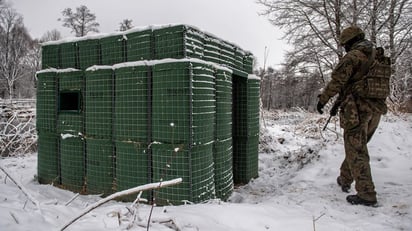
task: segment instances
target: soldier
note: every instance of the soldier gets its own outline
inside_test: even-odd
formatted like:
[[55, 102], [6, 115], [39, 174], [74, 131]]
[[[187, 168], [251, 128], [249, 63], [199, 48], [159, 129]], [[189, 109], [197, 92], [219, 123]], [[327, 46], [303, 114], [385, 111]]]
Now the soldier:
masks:
[[354, 85], [365, 75], [362, 70], [372, 55], [373, 45], [370, 41], [366, 40], [364, 32], [358, 26], [350, 26], [342, 31], [340, 38], [340, 44], [345, 48], [346, 54], [332, 72], [331, 80], [327, 85], [319, 96], [317, 107], [319, 113], [323, 114], [323, 108], [330, 98], [338, 94], [342, 101], [339, 113], [341, 126], [344, 130], [344, 136], [345, 158], [340, 168], [340, 175], [337, 179], [338, 184], [344, 192], [348, 192], [354, 180], [357, 194], [347, 196], [346, 199], [350, 204], [372, 206], [377, 204], [377, 198], [369, 164], [370, 159], [367, 147], [367, 143], [371, 138], [378, 126], [382, 114], [387, 113], [387, 107], [384, 99], [377, 99], [363, 98], [353, 93]]

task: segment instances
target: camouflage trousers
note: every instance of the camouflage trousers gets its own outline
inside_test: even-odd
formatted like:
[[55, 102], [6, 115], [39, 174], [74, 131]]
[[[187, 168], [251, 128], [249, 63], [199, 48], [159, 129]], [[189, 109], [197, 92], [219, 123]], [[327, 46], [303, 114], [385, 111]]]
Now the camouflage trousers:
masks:
[[[355, 180], [355, 188], [359, 197], [366, 200], [372, 201], [376, 201], [376, 196], [375, 187], [372, 178], [370, 166], [370, 159], [368, 151], [367, 144], [372, 137], [378, 126], [381, 117], [381, 113], [375, 113], [368, 110], [362, 110], [362, 108], [358, 105], [354, 107], [361, 110], [351, 112], [351, 118], [340, 118], [346, 120], [353, 118], [353, 112], [358, 119], [357, 124], [351, 123], [355, 126], [344, 127], [344, 136], [345, 158], [340, 168], [340, 174], [343, 185], [349, 185]], [[344, 114], [348, 114], [347, 110]]]

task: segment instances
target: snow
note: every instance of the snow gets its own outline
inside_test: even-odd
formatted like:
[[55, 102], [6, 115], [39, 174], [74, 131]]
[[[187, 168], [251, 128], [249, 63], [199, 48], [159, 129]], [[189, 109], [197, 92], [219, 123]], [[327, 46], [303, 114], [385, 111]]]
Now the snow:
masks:
[[[370, 151], [372, 172], [378, 196], [378, 207], [355, 206], [348, 204], [345, 199], [348, 194], [341, 191], [336, 182], [339, 171], [340, 164], [344, 157], [342, 133], [334, 117], [325, 132], [320, 132], [326, 120], [325, 116], [298, 111], [295, 112], [264, 112], [265, 118], [261, 123], [261, 132], [259, 162], [259, 177], [253, 180], [248, 185], [237, 186], [229, 202], [214, 200], [199, 204], [190, 204], [179, 206], [164, 206], [154, 207], [151, 217], [150, 230], [162, 231], [171, 230], [206, 230], [221, 231], [280, 230], [284, 231], [295, 230], [350, 230], [363, 231], [412, 230], [412, 141], [412, 115], [383, 115], [380, 125], [368, 146]], [[41, 185], [36, 181], [37, 153], [0, 159], [0, 165], [10, 173], [40, 205], [41, 211], [0, 171], [0, 230], [58, 230], [71, 219], [102, 198], [97, 195], [80, 195], [67, 205], [64, 205], [74, 197], [75, 193], [48, 185]], [[93, 210], [68, 227], [67, 230], [145, 230], [151, 209], [149, 205], [111, 201]], [[351, 193], [355, 193], [352, 185]]]
[[71, 43], [88, 40], [95, 40], [102, 39], [107, 37], [124, 35], [124, 33], [122, 32], [113, 32], [111, 33], [98, 33], [84, 36], [80, 37], [70, 37], [64, 38], [60, 40], [54, 41], [48, 41], [40, 44], [43, 46], [54, 45], [59, 45], [65, 43]]
[[[115, 64], [111, 68], [115, 70], [117, 69], [130, 67], [141, 66], [152, 66], [160, 64], [174, 63], [181, 62], [187, 62], [201, 64], [212, 66], [216, 69], [218, 69], [222, 71], [226, 71], [231, 73], [234, 72], [230, 69], [226, 67], [216, 63], [202, 60], [201, 59], [193, 58], [184, 58], [180, 59], [168, 58], [164, 58], [166, 59], [152, 60], [148, 60], [134, 61]], [[93, 70], [99, 70], [101, 66], [92, 66]], [[110, 69], [110, 66], [102, 66], [102, 70], [103, 69]]]
[[48, 69], [44, 69], [36, 72], [36, 75], [42, 73], [51, 73], [49, 72], [58, 73], [63, 73], [76, 72], [80, 71], [79, 69], [71, 68], [62, 69], [50, 68], [46, 68]]
[[[227, 41], [219, 38], [215, 35], [200, 28], [192, 25], [177, 23], [171, 23], [167, 24], [162, 24], [156, 25], [156, 24], [145, 26], [135, 27], [125, 31], [121, 32], [103, 33], [99, 33], [88, 35], [81, 37], [70, 37], [64, 38], [60, 40], [54, 41], [48, 41], [41, 44], [42, 46], [55, 45], [59, 45], [65, 43], [72, 43], [80, 41], [102, 39], [107, 37], [123, 35], [123, 39], [127, 40], [127, 35], [133, 33], [145, 31], [150, 30], [152, 31], [181, 25], [188, 29], [190, 28], [196, 31], [191, 31], [188, 33], [197, 34], [200, 36], [207, 36], [220, 45], [228, 47], [233, 46], [238, 48], [241, 47], [232, 42]], [[252, 53], [249, 51], [242, 51], [245, 53]]]
[[248, 79], [253, 80], [259, 80], [260, 82], [261, 78], [260, 77], [254, 74], [248, 74]]
[[87, 68], [86, 71], [92, 72], [100, 70], [112, 70], [113, 68], [113, 66], [105, 65], [94, 65], [92, 66]]
[[69, 138], [73, 138], [77, 137], [77, 136], [67, 133], [63, 134], [60, 134], [62, 139], [64, 140]]

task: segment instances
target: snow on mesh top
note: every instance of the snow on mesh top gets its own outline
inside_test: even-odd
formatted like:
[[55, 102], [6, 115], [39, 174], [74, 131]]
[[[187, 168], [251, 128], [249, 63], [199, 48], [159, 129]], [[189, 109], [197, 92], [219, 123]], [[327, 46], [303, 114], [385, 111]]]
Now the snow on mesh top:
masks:
[[85, 70], [87, 71], [94, 72], [92, 71], [104, 70], [108, 70], [108, 69], [110, 70], [111, 69], [112, 71], [113, 67], [114, 66], [106, 65], [94, 65], [89, 67]]
[[[232, 73], [234, 72], [229, 68], [213, 62], [205, 61], [200, 59], [194, 58], [185, 58], [181, 59], [165, 58], [167, 59], [153, 60], [147, 60], [127, 62], [112, 65], [94, 65], [87, 68], [86, 71], [91, 71], [106, 70], [111, 69], [113, 70], [127, 67], [142, 66], [153, 66], [158, 64], [171, 63], [182, 62], [186, 62], [202, 64], [212, 66], [216, 69]], [[36, 74], [53, 72], [58, 73], [81, 71], [81, 70], [73, 68], [60, 69], [52, 68], [47, 68], [36, 72]]]
[[153, 31], [155, 30], [172, 27], [181, 25], [188, 29], [191, 28], [201, 33], [210, 40], [219, 44], [223, 46], [227, 46], [231, 45], [239, 49], [237, 50], [248, 55], [252, 52], [243, 50], [237, 44], [221, 39], [217, 36], [198, 27], [190, 25], [184, 24], [174, 23], [170, 23], [172, 24], [153, 25], [137, 27], [121, 32], [107, 33], [102, 33], [89, 35], [81, 37], [69, 37], [59, 40], [55, 41], [51, 41], [45, 42], [41, 44], [42, 46], [55, 45], [59, 45], [65, 43], [76, 42], [80, 41], [89, 40], [100, 39], [112, 36], [123, 35], [124, 40], [127, 40], [127, 34], [149, 30]]
[[73, 68], [60, 69], [52, 68], [46, 68], [48, 69], [44, 69], [36, 72], [36, 76], [37, 74], [46, 73], [54, 72], [57, 73], [63, 73], [72, 72], [81, 71], [81, 70]]
[[255, 80], [259, 80], [260, 82], [261, 78], [260, 77], [254, 74], [249, 74], [248, 77], [248, 79]]
[[183, 62], [187, 62], [203, 64], [212, 66], [217, 69], [225, 71], [232, 73], [232, 70], [224, 66], [217, 64], [213, 62], [205, 61], [200, 59], [194, 58], [185, 58], [181, 59], [165, 58], [167, 59], [153, 60], [149, 60], [137, 61], [121, 63], [113, 65], [113, 69], [117, 69], [126, 67], [143, 66], [153, 66], [159, 64], [170, 63]]
[[81, 37], [68, 37], [60, 40], [54, 41], [50, 41], [42, 43], [40, 44], [43, 46], [54, 45], [58, 45], [66, 43], [70, 43], [82, 41], [87, 40], [95, 40], [104, 38], [112, 36], [123, 35], [125, 34], [122, 32], [115, 32], [113, 33], [102, 33], [89, 35]]

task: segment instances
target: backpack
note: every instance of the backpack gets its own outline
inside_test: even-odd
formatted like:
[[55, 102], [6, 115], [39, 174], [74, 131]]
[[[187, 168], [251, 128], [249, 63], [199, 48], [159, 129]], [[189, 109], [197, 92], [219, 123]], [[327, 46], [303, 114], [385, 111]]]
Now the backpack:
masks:
[[390, 87], [391, 67], [389, 63], [379, 62], [375, 57], [376, 51], [377, 50], [373, 49], [372, 54], [369, 58], [368, 63], [362, 68], [360, 73], [364, 76], [360, 80], [354, 83], [354, 94], [359, 96], [363, 98], [378, 99], [386, 99], [390, 94]]

